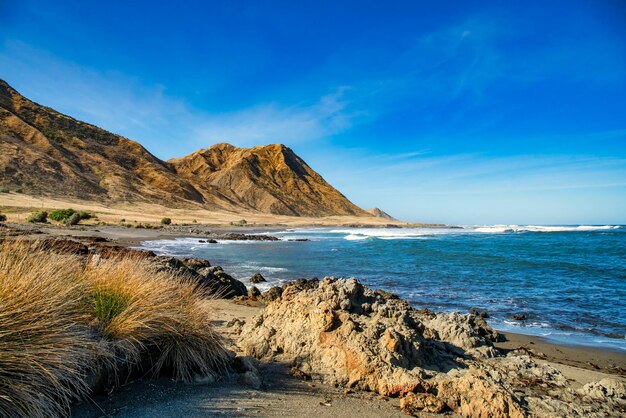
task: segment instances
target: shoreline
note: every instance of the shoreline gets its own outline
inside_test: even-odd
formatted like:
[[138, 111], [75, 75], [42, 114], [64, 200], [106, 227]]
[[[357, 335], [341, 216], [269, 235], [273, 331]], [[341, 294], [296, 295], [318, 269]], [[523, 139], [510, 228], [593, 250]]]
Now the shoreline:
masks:
[[[208, 234], [221, 234], [238, 233], [249, 234], [272, 230], [282, 230], [286, 228], [283, 224], [259, 228], [252, 226], [241, 227], [227, 226], [186, 225], [182, 228], [201, 229], [205, 231], [194, 236], [187, 230], [152, 229], [130, 228], [108, 225], [104, 226], [84, 225], [74, 227], [40, 224], [6, 224], [11, 228], [15, 228], [25, 233], [24, 238], [36, 239], [49, 238], [62, 238], [85, 239], [93, 237], [108, 239], [108, 244], [121, 246], [127, 248], [140, 246], [142, 242], [164, 239], [187, 238], [196, 238], [201, 239]], [[535, 358], [569, 367], [573, 367], [590, 371], [608, 373], [614, 376], [626, 377], [626, 352], [614, 348], [588, 345], [560, 343], [543, 337], [508, 331], [497, 331], [506, 336], [507, 341], [494, 344], [499, 348], [505, 351], [520, 349], [527, 352]]]

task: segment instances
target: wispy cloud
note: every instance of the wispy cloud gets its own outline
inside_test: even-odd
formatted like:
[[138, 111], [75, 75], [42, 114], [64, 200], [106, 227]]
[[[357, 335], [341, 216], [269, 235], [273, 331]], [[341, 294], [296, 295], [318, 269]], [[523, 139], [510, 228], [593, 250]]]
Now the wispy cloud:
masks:
[[267, 103], [230, 113], [216, 114], [209, 114], [205, 116], [205, 120], [195, 129], [194, 138], [198, 144], [208, 144], [221, 141], [229, 141], [241, 146], [248, 146], [271, 142], [284, 142], [295, 144], [326, 137], [336, 134], [350, 128], [354, 122], [361, 114], [349, 109], [349, 103], [345, 96], [348, 87], [340, 87], [334, 92], [321, 97], [311, 104], [301, 104], [282, 106], [277, 103]]

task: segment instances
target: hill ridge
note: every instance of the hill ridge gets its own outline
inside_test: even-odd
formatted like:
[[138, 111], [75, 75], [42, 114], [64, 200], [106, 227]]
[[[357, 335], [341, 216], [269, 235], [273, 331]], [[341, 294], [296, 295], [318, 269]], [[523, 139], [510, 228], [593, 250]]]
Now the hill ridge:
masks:
[[236, 212], [243, 210], [281, 215], [308, 216], [352, 215], [369, 216], [329, 184], [290, 148], [282, 144], [263, 145], [250, 148], [239, 148], [227, 143], [220, 143], [193, 152], [189, 155], [164, 161], [158, 158], [137, 142], [61, 113], [51, 108], [27, 99], [5, 81], [0, 78], [0, 187], [23, 188], [25, 192], [53, 197], [65, 197], [102, 202], [147, 202], [173, 207], [201, 207], [206, 209]]

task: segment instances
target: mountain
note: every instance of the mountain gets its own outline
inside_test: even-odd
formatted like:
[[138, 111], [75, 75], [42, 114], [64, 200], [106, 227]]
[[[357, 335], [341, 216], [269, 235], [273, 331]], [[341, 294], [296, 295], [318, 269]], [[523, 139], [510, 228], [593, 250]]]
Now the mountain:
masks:
[[237, 148], [228, 144], [218, 144], [209, 148], [197, 151], [185, 157], [168, 161], [179, 176], [190, 182], [198, 190], [208, 190], [239, 207], [268, 213], [313, 216], [341, 214], [350, 215], [362, 215], [363, 211], [330, 185], [289, 148], [279, 144], [249, 148]]
[[398, 220], [382, 210], [378, 208], [371, 208], [373, 209], [368, 209], [364, 211], [368, 213], [375, 217], [379, 218], [383, 218], [392, 221], [398, 221]]
[[297, 216], [315, 216], [346, 215], [369, 216], [329, 184], [290, 149], [282, 145], [272, 145], [249, 148], [237, 148], [228, 144], [218, 144], [183, 157], [167, 161], [160, 160], [136, 142], [75, 119], [28, 100], [5, 82], [0, 79], [0, 187], [22, 188], [25, 193], [61, 198], [70, 198], [100, 202], [146, 202], [172, 207], [205, 208], [215, 210], [248, 211]]

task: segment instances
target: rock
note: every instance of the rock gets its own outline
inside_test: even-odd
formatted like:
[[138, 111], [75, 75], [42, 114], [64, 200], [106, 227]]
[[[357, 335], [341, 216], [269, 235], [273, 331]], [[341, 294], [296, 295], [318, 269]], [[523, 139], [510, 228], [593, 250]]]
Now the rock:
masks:
[[521, 313], [517, 314], [509, 315], [509, 318], [520, 321], [524, 321], [528, 319], [528, 315], [523, 313]]
[[214, 375], [210, 374], [203, 375], [197, 374], [193, 376], [192, 383], [197, 386], [208, 385], [210, 385], [216, 382], [216, 379]]
[[[445, 370], [455, 366], [457, 354], [449, 351], [449, 347], [459, 338], [472, 348], [488, 343], [488, 339], [472, 328], [470, 321], [463, 322], [454, 333], [454, 340], [446, 343], [431, 341], [424, 334], [426, 327], [422, 322], [422, 317], [404, 301], [382, 292], [372, 291], [353, 279], [326, 278], [321, 281], [298, 281], [285, 285], [281, 298], [271, 302], [262, 314], [244, 326], [240, 343], [245, 353], [263, 359], [272, 360], [279, 356], [285, 361], [292, 361], [301, 372], [331, 385], [373, 391], [386, 396], [396, 396], [417, 390], [422, 387], [424, 379], [428, 374], [425, 370]], [[369, 313], [364, 312], [363, 305], [369, 305]]]
[[253, 283], [257, 284], [262, 282], [266, 282], [266, 280], [260, 273], [256, 273], [250, 278], [250, 282]]
[[84, 244], [75, 240], [51, 238], [38, 241], [34, 241], [44, 250], [49, 251], [60, 254], [85, 255], [89, 254], [89, 248]]
[[191, 258], [180, 258], [179, 260], [188, 268], [193, 270], [198, 271], [205, 268], [211, 267], [211, 265], [209, 261], [203, 259]]
[[215, 244], [219, 242], [218, 241], [214, 239], [210, 239], [206, 241], [208, 242], [207, 243]]
[[200, 240], [197, 242], [201, 243], [205, 243], [208, 241], [204, 240]]
[[524, 418], [526, 415], [518, 400], [499, 382], [491, 378], [485, 370], [472, 368], [462, 378], [445, 380], [437, 384], [437, 397], [445, 401], [446, 405], [455, 412], [465, 417], [514, 418]]
[[470, 314], [484, 319], [489, 318], [489, 315], [487, 311], [485, 310], [477, 310], [476, 308], [472, 308], [470, 311]]
[[259, 373], [254, 371], [247, 371], [241, 375], [240, 379], [240, 383], [245, 386], [247, 386], [257, 390], [261, 388], [262, 384], [262, 380]]
[[259, 362], [256, 358], [248, 356], [238, 356], [233, 359], [233, 367], [237, 373], [244, 373], [248, 371], [255, 371], [255, 372], [259, 370]]
[[578, 391], [581, 395], [595, 400], [610, 401], [616, 404], [621, 404], [622, 408], [626, 408], [626, 385], [623, 381], [619, 381], [615, 379], [606, 378], [599, 381], [589, 383], [584, 386]]
[[409, 393], [400, 400], [400, 408], [406, 415], [419, 416], [422, 412], [433, 413], [441, 413], [446, 409], [446, 405], [443, 401], [432, 394], [428, 393]]
[[269, 303], [281, 297], [283, 291], [283, 287], [275, 286], [264, 292], [261, 295], [258, 299], [259, 300], [266, 303]]
[[204, 275], [200, 276], [199, 281], [200, 286], [221, 298], [232, 298], [238, 296], [247, 296], [248, 292], [246, 286], [240, 281], [225, 273], [220, 266], [216, 266], [203, 269]]
[[252, 287], [248, 289], [248, 298], [256, 300], [260, 295], [261, 297], [261, 293], [257, 287], [253, 286]]

